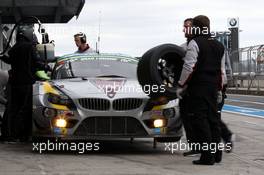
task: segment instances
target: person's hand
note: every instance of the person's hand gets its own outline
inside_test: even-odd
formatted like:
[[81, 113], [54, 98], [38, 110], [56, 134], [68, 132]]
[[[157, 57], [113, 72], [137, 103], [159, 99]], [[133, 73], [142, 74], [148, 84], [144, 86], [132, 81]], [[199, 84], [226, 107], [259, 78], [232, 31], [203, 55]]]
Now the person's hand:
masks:
[[222, 102], [223, 98], [222, 91], [218, 91], [217, 94], [217, 103], [220, 104]]
[[181, 86], [178, 85], [176, 91], [176, 95], [178, 99], [182, 99], [184, 95], [187, 88], [187, 85]]
[[52, 68], [48, 65], [45, 65], [45, 71], [47, 71], [52, 72]]

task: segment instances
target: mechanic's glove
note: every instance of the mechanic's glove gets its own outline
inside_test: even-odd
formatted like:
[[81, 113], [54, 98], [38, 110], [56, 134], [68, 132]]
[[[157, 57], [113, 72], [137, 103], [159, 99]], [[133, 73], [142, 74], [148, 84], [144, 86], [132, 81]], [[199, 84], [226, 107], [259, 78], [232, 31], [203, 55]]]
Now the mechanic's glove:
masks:
[[222, 102], [223, 98], [223, 96], [222, 91], [218, 91], [217, 94], [217, 103], [220, 104]]
[[176, 95], [178, 99], [182, 99], [186, 91], [187, 87], [187, 85], [182, 86], [178, 85], [176, 91]]
[[39, 71], [38, 72], [37, 70], [36, 75], [39, 80], [44, 80], [42, 81], [49, 80], [50, 80], [50, 78], [45, 71], [41, 70]]

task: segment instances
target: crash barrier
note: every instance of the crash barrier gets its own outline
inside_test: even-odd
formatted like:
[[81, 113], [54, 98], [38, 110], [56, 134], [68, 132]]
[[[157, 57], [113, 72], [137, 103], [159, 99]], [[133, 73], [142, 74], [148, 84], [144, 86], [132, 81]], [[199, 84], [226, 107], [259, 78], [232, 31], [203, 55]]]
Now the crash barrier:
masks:
[[151, 49], [144, 53], [142, 57], [139, 61], [137, 70], [138, 80], [142, 87], [147, 86], [156, 86], [155, 92], [153, 88], [149, 96], [154, 98], [162, 96], [166, 96], [170, 99], [175, 99], [176, 97], [177, 82], [179, 80], [182, 69], [183, 63], [182, 59], [185, 55], [185, 51], [180, 47], [176, 45], [172, 44], [162, 44]]
[[256, 45], [258, 46], [245, 47], [231, 53], [229, 54], [231, 55], [235, 53], [239, 52], [239, 62], [234, 62], [232, 63], [233, 75], [234, 84], [236, 88], [236, 89], [241, 88], [246, 88], [247, 91], [255, 89], [253, 90], [260, 91], [263, 87], [264, 89], [264, 45]]

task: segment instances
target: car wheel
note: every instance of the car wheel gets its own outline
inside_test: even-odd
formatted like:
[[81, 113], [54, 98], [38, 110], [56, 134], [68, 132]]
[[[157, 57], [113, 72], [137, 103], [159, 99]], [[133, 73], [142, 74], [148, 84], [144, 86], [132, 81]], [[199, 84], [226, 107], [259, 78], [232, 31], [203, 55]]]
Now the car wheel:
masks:
[[[163, 44], [149, 50], [143, 55], [138, 64], [137, 72], [138, 80], [142, 87], [145, 92], [151, 97], [155, 98], [161, 96], [165, 96], [171, 99], [176, 99], [176, 88], [178, 80], [179, 80], [183, 64], [183, 60], [181, 59], [185, 56], [185, 51], [180, 47], [176, 45], [172, 44]], [[159, 92], [153, 90], [146, 92], [144, 87], [147, 86], [153, 87], [153, 85], [159, 87]]]

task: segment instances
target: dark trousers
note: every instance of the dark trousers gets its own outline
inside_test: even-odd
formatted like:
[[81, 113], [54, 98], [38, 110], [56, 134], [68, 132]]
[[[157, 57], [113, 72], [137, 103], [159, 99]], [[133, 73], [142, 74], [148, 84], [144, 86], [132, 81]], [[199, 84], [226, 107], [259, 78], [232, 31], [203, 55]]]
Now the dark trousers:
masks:
[[219, 119], [220, 123], [221, 137], [224, 141], [225, 142], [229, 142], [231, 138], [232, 134], [231, 129], [230, 131], [226, 124], [222, 121], [221, 116], [221, 112], [224, 105], [225, 99], [226, 98], [225, 93], [223, 93], [222, 102], [218, 104], [218, 108], [217, 115]]
[[31, 136], [32, 130], [32, 85], [10, 85], [9, 83], [8, 88], [8, 102], [6, 108], [6, 109], [3, 120], [3, 124], [4, 126], [3, 131], [3, 135], [4, 137], [17, 138], [25, 138], [29, 136]]
[[191, 128], [191, 135], [192, 142], [200, 144], [201, 158], [199, 158], [203, 161], [209, 161], [214, 159], [214, 153], [212, 152], [218, 151], [216, 148], [221, 139], [220, 124], [219, 117], [217, 117], [217, 92], [215, 87], [205, 86], [197, 86], [193, 87], [189, 87], [187, 91], [188, 91], [187, 106], [188, 104], [188, 122]]
[[12, 136], [13, 135], [15, 135], [12, 132], [11, 125], [12, 121], [10, 117], [7, 116], [9, 115], [12, 110], [11, 105], [10, 107], [11, 97], [11, 86], [9, 82], [6, 87], [6, 92], [7, 102], [5, 106], [5, 111], [4, 111], [2, 123], [1, 132], [3, 138], [8, 138]]
[[[182, 98], [184, 99], [181, 99], [179, 103], [180, 111], [180, 115], [184, 128], [186, 136], [187, 141], [189, 144], [194, 143], [195, 138], [195, 134], [192, 128], [192, 126], [190, 120], [190, 116], [188, 114], [188, 106], [189, 108], [188, 102], [190, 101], [189, 97], [190, 98], [188, 94], [187, 94]], [[196, 148], [190, 148], [193, 150]]]

